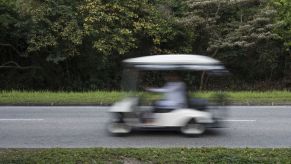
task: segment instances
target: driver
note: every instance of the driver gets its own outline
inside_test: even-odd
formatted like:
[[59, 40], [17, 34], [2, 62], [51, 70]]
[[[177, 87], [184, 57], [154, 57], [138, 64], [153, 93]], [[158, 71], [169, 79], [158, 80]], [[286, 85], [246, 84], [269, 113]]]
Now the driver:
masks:
[[166, 108], [173, 109], [186, 107], [186, 88], [185, 83], [181, 81], [179, 76], [178, 75], [174, 73], [170, 73], [165, 76], [165, 80], [168, 82], [161, 88], [146, 88], [147, 91], [153, 92], [164, 93], [164, 99], [156, 102], [156, 104], [155, 104], [157, 108]]

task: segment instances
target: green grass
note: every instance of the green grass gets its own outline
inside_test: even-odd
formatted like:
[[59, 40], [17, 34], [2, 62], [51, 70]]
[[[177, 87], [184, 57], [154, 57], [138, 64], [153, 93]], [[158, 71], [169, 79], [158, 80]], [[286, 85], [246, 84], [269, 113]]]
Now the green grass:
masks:
[[104, 148], [94, 148], [90, 149], [4, 149], [0, 150], [0, 163], [10, 164], [11, 163], [38, 163], [42, 164], [51, 163], [65, 163], [67, 164], [84, 163], [92, 164], [97, 163], [265, 163], [263, 164], [272, 163], [290, 163], [291, 159], [291, 149], [261, 149], [239, 148], [235, 149], [219, 148], [169, 148], [165, 149], [157, 148], [120, 148], [116, 149]]
[[33, 92], [11, 91], [3, 91], [1, 92], [0, 93], [0, 104], [16, 104], [14, 105], [21, 104], [25, 105], [34, 104], [56, 105], [69, 104], [101, 104], [99, 105], [106, 104], [110, 104], [115, 101], [121, 99], [125, 94], [126, 93], [118, 92], [97, 91], [93, 92], [57, 92], [41, 91]]
[[[35, 92], [17, 91], [0, 91], [0, 105], [63, 105], [74, 105], [78, 104], [83, 105], [89, 104], [96, 105], [106, 105], [111, 104], [119, 100], [127, 94], [123, 92], [113, 91], [110, 92], [106, 91], [78, 92], [59, 92], [39, 91]], [[248, 105], [262, 105], [291, 104], [291, 92], [287, 91], [275, 91], [259, 92], [242, 91], [238, 92], [226, 92], [230, 99], [231, 103], [237, 104]], [[208, 98], [215, 93], [213, 92], [198, 92], [192, 95], [194, 95], [199, 97]], [[149, 94], [145, 94], [149, 99], [153, 100], [159, 97], [158, 95]]]
[[[226, 94], [229, 98], [231, 102], [236, 104], [253, 105], [265, 105], [286, 104], [291, 104], [291, 92], [289, 91], [267, 91], [263, 92], [253, 91], [240, 91], [238, 92], [226, 92]], [[200, 97], [209, 98], [215, 92], [203, 92], [196, 94]]]

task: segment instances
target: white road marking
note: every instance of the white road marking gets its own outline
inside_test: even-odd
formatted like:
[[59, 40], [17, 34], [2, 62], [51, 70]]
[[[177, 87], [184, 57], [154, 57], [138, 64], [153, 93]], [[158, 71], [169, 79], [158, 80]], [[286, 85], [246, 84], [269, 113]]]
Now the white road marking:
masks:
[[45, 119], [0, 119], [0, 121], [42, 121]]
[[234, 119], [232, 120], [221, 120], [219, 121], [230, 122], [255, 122], [257, 120], [238, 120]]

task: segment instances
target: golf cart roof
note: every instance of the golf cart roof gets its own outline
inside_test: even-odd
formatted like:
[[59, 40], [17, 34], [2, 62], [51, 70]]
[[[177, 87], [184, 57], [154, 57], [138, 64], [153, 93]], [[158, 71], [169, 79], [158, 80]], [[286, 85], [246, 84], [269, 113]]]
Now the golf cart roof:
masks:
[[144, 70], [196, 70], [203, 71], [222, 70], [220, 71], [225, 70], [225, 68], [221, 62], [217, 60], [207, 56], [198, 55], [174, 54], [170, 54], [166, 55], [157, 55], [140, 57], [127, 59], [123, 61], [127, 67], [133, 67], [137, 69]]

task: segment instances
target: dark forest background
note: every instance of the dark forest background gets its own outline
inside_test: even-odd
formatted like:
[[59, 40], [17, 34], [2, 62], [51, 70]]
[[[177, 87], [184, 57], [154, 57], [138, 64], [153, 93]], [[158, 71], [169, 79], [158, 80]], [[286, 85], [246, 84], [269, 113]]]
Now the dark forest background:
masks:
[[[230, 90], [258, 90], [285, 89], [291, 86], [291, 0], [285, 0], [135, 0], [0, 0], [0, 89], [8, 90], [12, 89], [23, 90], [67, 90], [74, 91], [97, 90], [114, 90], [119, 89], [122, 69], [121, 61], [126, 58], [149, 55], [176, 53], [199, 54], [210, 56], [221, 60], [232, 73], [231, 77], [216, 80], [215, 84], [206, 77], [193, 80], [202, 89], [211, 90], [222, 86]], [[153, 76], [152, 81], [160, 79]]]

